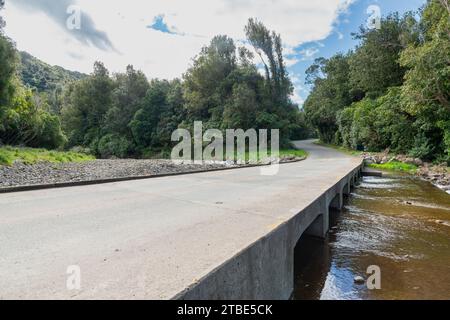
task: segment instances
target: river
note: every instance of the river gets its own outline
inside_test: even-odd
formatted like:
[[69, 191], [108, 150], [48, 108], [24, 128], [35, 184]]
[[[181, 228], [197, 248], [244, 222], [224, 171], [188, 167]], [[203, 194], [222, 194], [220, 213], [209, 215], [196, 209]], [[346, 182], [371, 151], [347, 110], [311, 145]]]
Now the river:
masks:
[[[350, 299], [450, 299], [450, 195], [444, 192], [427, 182], [408, 176], [388, 174], [383, 177], [364, 177], [348, 199], [342, 212], [331, 212], [332, 228], [326, 241], [303, 236], [297, 246], [295, 254], [295, 289], [293, 298], [298, 300], [337, 299], [341, 300]], [[381, 273], [381, 289], [369, 290], [366, 284], [355, 284], [354, 277], [360, 276], [367, 280], [370, 275], [366, 273], [369, 266], [379, 266]]]

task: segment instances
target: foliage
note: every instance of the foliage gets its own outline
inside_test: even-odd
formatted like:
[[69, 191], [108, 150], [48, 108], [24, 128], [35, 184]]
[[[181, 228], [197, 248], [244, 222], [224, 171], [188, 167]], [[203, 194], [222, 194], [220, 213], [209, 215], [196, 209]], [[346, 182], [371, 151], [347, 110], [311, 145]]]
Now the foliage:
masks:
[[414, 43], [418, 42], [417, 25], [412, 13], [407, 13], [404, 17], [400, 17], [396, 12], [383, 19], [380, 29], [369, 29], [362, 27], [358, 33], [354, 34], [355, 38], [361, 41], [361, 43], [350, 56], [350, 83], [352, 91], [362, 96], [367, 96], [371, 98], [375, 98], [384, 94], [388, 88], [401, 85], [403, 80], [405, 70], [398, 62], [399, 56], [404, 47], [409, 43]]
[[104, 125], [107, 112], [112, 104], [112, 92], [114, 88], [114, 84], [107, 70], [102, 63], [96, 61], [93, 74], [89, 77], [73, 84], [69, 88], [64, 99], [64, 105], [62, 111], [63, 126], [68, 136], [70, 146], [80, 145], [89, 146], [92, 150], [97, 151], [97, 147], [98, 141], [101, 137], [101, 130]]
[[[51, 114], [48, 103], [39, 96], [32, 93], [29, 89], [25, 88], [17, 77], [18, 60], [19, 60], [17, 51], [13, 42], [3, 35], [1, 28], [3, 24], [0, 22], [0, 144], [16, 144], [25, 145], [33, 147], [57, 148], [63, 146], [66, 141], [65, 135], [62, 131], [59, 118]], [[0, 2], [0, 10], [4, 3]]]
[[355, 37], [361, 41], [356, 49], [346, 55], [338, 54], [329, 59], [320, 58], [307, 70], [307, 83], [312, 85], [312, 91], [305, 103], [306, 118], [317, 129], [320, 139], [327, 143], [334, 143], [360, 150], [377, 151], [388, 149], [394, 152], [403, 153], [426, 160], [450, 161], [449, 127], [450, 115], [450, 14], [447, 0], [429, 0], [420, 13], [420, 21], [416, 21], [414, 13], [408, 13], [402, 17], [397, 14], [392, 14], [382, 20], [380, 29], [369, 30], [362, 27]]
[[335, 140], [338, 127], [337, 120], [337, 113], [345, 107], [349, 105], [354, 100], [350, 94], [350, 85], [348, 81], [350, 69], [348, 55], [338, 54], [329, 59], [316, 59], [315, 63], [306, 71], [307, 75], [308, 83], [315, 87], [305, 102], [304, 107], [307, 117], [312, 124], [317, 128], [319, 137], [323, 141], [327, 143], [339, 142]]
[[56, 89], [64, 86], [71, 82], [83, 79], [87, 75], [74, 71], [70, 71], [58, 66], [52, 66], [40, 60], [25, 52], [20, 52], [20, 63], [19, 70], [22, 82], [28, 87], [36, 90], [39, 92], [51, 92]]
[[15, 72], [18, 60], [18, 57], [14, 45], [9, 38], [5, 37], [0, 31], [0, 121], [0, 131], [4, 125], [4, 117], [8, 106], [11, 102], [16, 86]]
[[383, 170], [395, 171], [412, 173], [416, 171], [418, 167], [417, 166], [396, 161], [392, 161], [384, 164], [369, 164], [368, 167], [376, 169]]
[[307, 137], [312, 129], [306, 124], [305, 114], [290, 100], [293, 89], [284, 61], [280, 35], [267, 29], [262, 23], [254, 19], [250, 19], [245, 29], [249, 41], [266, 67], [266, 76], [261, 75], [253, 62], [254, 54], [247, 48], [237, 46], [232, 38], [222, 35], [214, 37], [208, 46], [204, 47], [181, 79], [171, 81], [154, 79], [149, 82], [143, 73], [128, 65], [124, 73], [111, 74], [101, 62], [96, 62], [91, 76], [69, 71], [56, 66], [51, 66], [23, 52], [19, 55], [12, 42], [0, 34], [0, 143], [50, 148], [86, 148], [99, 157], [111, 157], [146, 156], [156, 154], [166, 154], [173, 144], [171, 140], [172, 132], [178, 128], [192, 128], [194, 121], [203, 121], [205, 129], [216, 128], [224, 131], [229, 128], [238, 129], [281, 129], [281, 146], [288, 146], [290, 139]]
[[93, 156], [81, 153], [72, 152], [68, 152], [50, 151], [43, 149], [23, 148], [15, 147], [5, 146], [0, 148], [0, 165], [12, 165], [15, 161], [19, 161], [28, 164], [32, 164], [43, 161], [56, 163], [73, 162], [79, 162], [92, 160], [96, 159]]
[[113, 156], [123, 158], [127, 156], [130, 146], [129, 141], [125, 137], [114, 134], [107, 134], [100, 139], [98, 143], [98, 154], [103, 158], [109, 158]]

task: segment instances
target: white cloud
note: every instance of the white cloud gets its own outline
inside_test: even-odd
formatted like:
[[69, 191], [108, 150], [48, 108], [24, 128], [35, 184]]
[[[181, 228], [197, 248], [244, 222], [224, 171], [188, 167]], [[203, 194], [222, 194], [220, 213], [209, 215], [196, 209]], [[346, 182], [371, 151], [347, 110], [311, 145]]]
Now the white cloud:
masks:
[[319, 53], [319, 49], [314, 47], [310, 47], [312, 48], [307, 48], [302, 50], [299, 52], [301, 57], [301, 61], [304, 61], [313, 60], [317, 53]]
[[[333, 24], [339, 13], [344, 11], [353, 0], [189, 0], [158, 0], [147, 1], [135, 0], [84, 0], [72, 1], [80, 6], [83, 12], [91, 17], [97, 29], [105, 32], [117, 51], [106, 51], [93, 46], [84, 45], [42, 11], [31, 11], [15, 4], [15, 0], [9, 0], [4, 13], [7, 24], [6, 33], [15, 40], [20, 50], [25, 50], [47, 62], [75, 70], [91, 72], [94, 60], [102, 60], [111, 71], [123, 71], [128, 63], [143, 70], [149, 77], [170, 78], [179, 77], [187, 68], [191, 60], [214, 35], [226, 34], [236, 39], [245, 38], [243, 29], [249, 17], [256, 17], [270, 28], [280, 33], [288, 54], [295, 47], [305, 42], [316, 41], [326, 38], [333, 31]], [[179, 34], [169, 34], [147, 28], [158, 15], [164, 15], [164, 20], [170, 30]], [[286, 61], [289, 66], [297, 63], [299, 58], [294, 56], [288, 56]]]
[[305, 97], [309, 94], [308, 90], [303, 86], [303, 81], [302, 81], [300, 76], [296, 74], [292, 74], [291, 73], [290, 78], [294, 86], [294, 91], [291, 98], [292, 98], [293, 102], [298, 104], [301, 108], [302, 107], [305, 101]]

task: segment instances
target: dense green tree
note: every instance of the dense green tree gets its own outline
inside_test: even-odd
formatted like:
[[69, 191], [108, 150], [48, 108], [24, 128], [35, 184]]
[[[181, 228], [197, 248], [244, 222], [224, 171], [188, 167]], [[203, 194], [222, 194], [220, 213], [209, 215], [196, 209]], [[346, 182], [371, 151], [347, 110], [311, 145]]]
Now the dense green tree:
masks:
[[351, 104], [353, 99], [350, 93], [351, 89], [349, 81], [349, 60], [348, 55], [338, 54], [329, 59], [317, 59], [313, 65], [307, 71], [307, 79], [308, 83], [313, 85], [313, 89], [310, 95], [305, 102], [304, 109], [309, 120], [317, 129], [321, 140], [328, 143], [334, 142], [339, 143], [339, 141], [335, 141], [338, 128], [336, 116], [338, 111]]
[[147, 154], [153, 150], [155, 151], [166, 150], [170, 147], [172, 132], [178, 128], [183, 116], [183, 105], [182, 88], [179, 80], [175, 80], [171, 82], [164, 80], [152, 80], [150, 84], [150, 88], [140, 105], [140, 109], [136, 113], [129, 125], [132, 131], [134, 140], [140, 154]]
[[130, 64], [127, 68], [125, 73], [119, 73], [115, 75], [113, 80], [115, 84], [112, 94], [112, 107], [107, 112], [105, 118], [105, 132], [112, 133], [123, 135], [128, 139], [131, 139], [132, 135], [128, 125], [133, 118], [139, 107], [142, 100], [146, 95], [149, 88], [148, 80], [142, 71], [136, 71]]
[[402, 18], [396, 13], [390, 15], [381, 21], [381, 27], [378, 29], [368, 29], [364, 27], [360, 27], [360, 32], [354, 35], [361, 43], [350, 57], [349, 63], [350, 67], [350, 78], [352, 90], [356, 94], [363, 96], [366, 95], [372, 98], [376, 98], [385, 93], [389, 87], [398, 86], [402, 84], [405, 70], [399, 63], [399, 58], [401, 52], [409, 42], [416, 42], [418, 37], [416, 29], [417, 24], [411, 13], [407, 14]]
[[7, 107], [11, 102], [15, 90], [19, 82], [15, 79], [15, 72], [18, 60], [16, 51], [11, 41], [7, 38], [0, 33], [0, 121], [5, 114], [5, 111]]
[[69, 146], [81, 145], [91, 147], [96, 153], [98, 141], [101, 137], [102, 129], [105, 124], [105, 120], [107, 112], [111, 108], [113, 99], [114, 82], [110, 77], [108, 71], [102, 63], [96, 62], [94, 66], [94, 73], [89, 77], [70, 85], [66, 93], [64, 105], [62, 112], [62, 118], [64, 127], [69, 139]]
[[[13, 42], [3, 34], [4, 21], [0, 18], [0, 144], [16, 144], [34, 147], [57, 148], [62, 146], [67, 141], [61, 129], [59, 117], [49, 114], [50, 108], [46, 100], [37, 94], [33, 94], [30, 90], [24, 88], [17, 74], [19, 63], [19, 56], [17, 51]], [[0, 11], [3, 7], [5, 1], [0, 1]]]
[[399, 87], [390, 88], [387, 94], [377, 99], [366, 98], [344, 109], [337, 114], [337, 122], [339, 126], [339, 133], [342, 143], [346, 147], [371, 151], [378, 151], [388, 149], [395, 152], [400, 152], [407, 153], [413, 146], [416, 132], [413, 125], [413, 118], [402, 109], [400, 91]]
[[44, 62], [25, 52], [20, 52], [20, 63], [18, 69], [21, 80], [26, 86], [38, 92], [45, 92], [51, 94], [55, 90], [60, 89], [70, 83], [85, 78], [87, 75], [74, 71], [70, 71], [58, 66], [52, 66]]
[[65, 144], [66, 138], [61, 129], [59, 118], [55, 115], [51, 115], [48, 111], [48, 106], [45, 101], [41, 101], [28, 89], [18, 87], [6, 112], [4, 120], [4, 128], [0, 132], [0, 139], [4, 144], [19, 145], [24, 145], [32, 147], [40, 147], [52, 149], [58, 148]]
[[208, 47], [204, 47], [198, 57], [194, 60], [193, 65], [184, 75], [184, 93], [186, 101], [186, 108], [190, 117], [196, 120], [208, 121], [211, 117], [215, 109], [220, 108], [223, 110], [224, 102], [231, 93], [233, 84], [229, 81], [226, 81], [227, 77], [235, 70], [237, 66], [236, 47], [233, 40], [225, 36], [215, 36]]
[[341, 60], [341, 54], [329, 59], [319, 59], [307, 70], [307, 82], [313, 85], [312, 92], [304, 105], [308, 119], [317, 129], [322, 141], [340, 143], [348, 147], [376, 151], [380, 151], [388, 148], [393, 151], [405, 153], [425, 160], [450, 161], [450, 8], [448, 0], [428, 0], [420, 14], [420, 21], [416, 21], [413, 14], [409, 13], [400, 18], [398, 14], [393, 14], [382, 20], [380, 29], [370, 30], [362, 28], [355, 38], [362, 40], [355, 51], [348, 54], [348, 74], [345, 68], [327, 68], [333, 59]]
[[241, 128], [246, 129], [255, 127], [257, 112], [258, 114], [258, 103], [257, 103], [255, 91], [248, 87], [248, 85], [244, 83], [234, 85], [231, 98], [228, 105], [226, 107], [223, 116], [223, 122], [222, 126], [225, 128]]
[[400, 62], [408, 69], [402, 89], [402, 97], [407, 111], [417, 118], [416, 125], [418, 129], [414, 151], [416, 155], [429, 158], [434, 154], [441, 154], [446, 152], [447, 161], [450, 161], [450, 145], [445, 137], [449, 137], [450, 121], [450, 14], [448, 10], [448, 2], [444, 1], [433, 0], [428, 3], [423, 12], [421, 23], [423, 34], [421, 43], [417, 45], [411, 45], [402, 53]]
[[266, 85], [273, 107], [282, 107], [290, 103], [290, 96], [293, 91], [293, 86], [289, 78], [284, 61], [282, 50], [282, 43], [280, 35], [267, 29], [263, 23], [255, 19], [251, 18], [245, 28], [245, 31], [247, 38], [254, 48], [260, 58], [263, 65], [264, 65], [266, 76]]

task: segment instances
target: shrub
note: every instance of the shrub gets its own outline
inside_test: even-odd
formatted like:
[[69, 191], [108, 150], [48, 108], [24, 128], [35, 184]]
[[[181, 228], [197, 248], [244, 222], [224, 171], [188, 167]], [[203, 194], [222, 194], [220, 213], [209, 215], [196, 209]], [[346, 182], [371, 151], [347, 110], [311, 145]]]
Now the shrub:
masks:
[[126, 157], [128, 153], [130, 147], [130, 143], [126, 138], [113, 134], [109, 134], [104, 136], [99, 140], [98, 145], [98, 154], [103, 158], [117, 157], [122, 158]]

